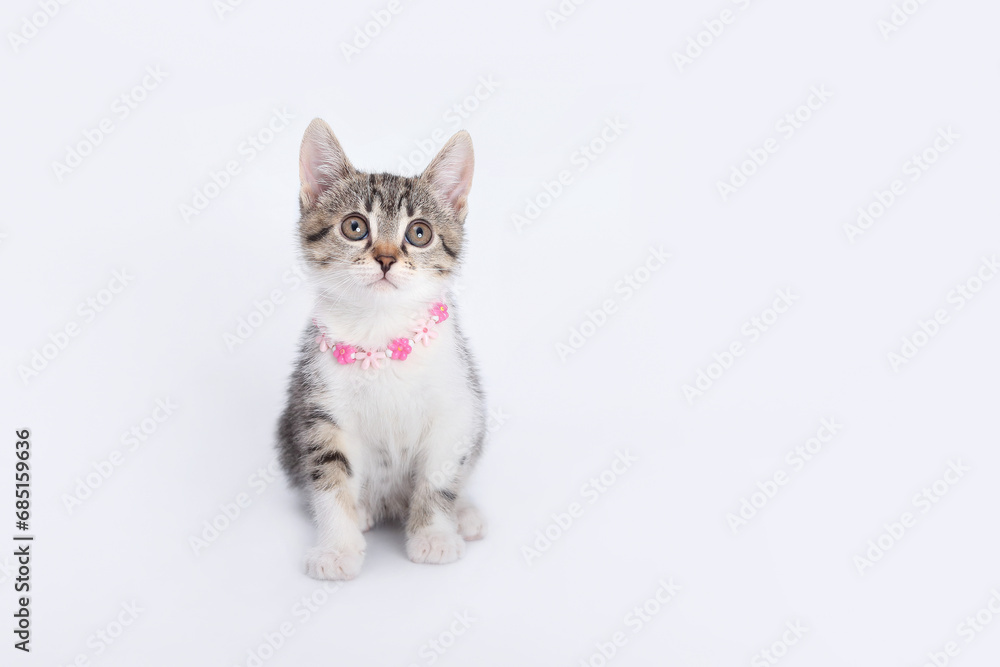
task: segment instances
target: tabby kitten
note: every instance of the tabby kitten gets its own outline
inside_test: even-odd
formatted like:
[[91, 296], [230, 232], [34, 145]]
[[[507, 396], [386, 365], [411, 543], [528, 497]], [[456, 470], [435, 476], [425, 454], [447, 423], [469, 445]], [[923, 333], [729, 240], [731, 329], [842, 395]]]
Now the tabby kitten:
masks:
[[455, 133], [421, 175], [410, 178], [384, 173], [364, 173], [354, 168], [326, 122], [315, 118], [305, 132], [300, 153], [300, 218], [298, 232], [302, 254], [315, 290], [315, 305], [290, 382], [287, 405], [278, 427], [281, 462], [293, 483], [306, 491], [317, 526], [317, 545], [306, 553], [305, 571], [316, 579], [351, 579], [359, 573], [367, 546], [362, 533], [381, 520], [398, 519], [405, 523], [407, 556], [416, 563], [449, 563], [463, 556], [466, 541], [484, 537], [486, 523], [464, 495], [463, 482], [480, 456], [485, 432], [485, 407], [477, 370], [449, 304], [449, 290], [462, 257], [467, 202], [473, 171], [473, 148], [467, 131]]

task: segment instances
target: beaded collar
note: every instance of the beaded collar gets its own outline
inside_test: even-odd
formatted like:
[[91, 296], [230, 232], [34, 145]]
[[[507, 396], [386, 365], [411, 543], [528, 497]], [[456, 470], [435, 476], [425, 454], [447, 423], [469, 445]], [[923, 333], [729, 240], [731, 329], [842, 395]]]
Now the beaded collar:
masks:
[[368, 350], [346, 343], [332, 340], [323, 326], [314, 317], [313, 322], [319, 331], [316, 341], [321, 352], [329, 351], [339, 364], [346, 365], [360, 361], [362, 369], [380, 368], [380, 362], [389, 359], [399, 361], [405, 360], [412, 352], [414, 346], [421, 341], [425, 347], [438, 335], [437, 329], [448, 317], [448, 306], [442, 302], [435, 302], [428, 309], [428, 315], [415, 326], [411, 337], [394, 338], [384, 347]]

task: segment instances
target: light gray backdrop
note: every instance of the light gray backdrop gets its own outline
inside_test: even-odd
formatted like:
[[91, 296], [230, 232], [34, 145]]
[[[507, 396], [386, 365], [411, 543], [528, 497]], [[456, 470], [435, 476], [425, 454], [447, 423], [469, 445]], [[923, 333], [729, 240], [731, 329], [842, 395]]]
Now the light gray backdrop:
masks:
[[[32, 654], [0, 646], [4, 665], [514, 665], [991, 666], [1000, 652], [997, 414], [1000, 234], [997, 230], [999, 7], [991, 2], [724, 0], [678, 3], [588, 1], [279, 3], [14, 0], [4, 4], [1, 262], [2, 543], [13, 535], [14, 429], [32, 430]], [[356, 166], [417, 173], [454, 130], [470, 130], [478, 159], [470, 203], [468, 259], [458, 305], [488, 386], [496, 429], [471, 489], [492, 523], [490, 535], [453, 566], [408, 563], [399, 527], [375, 529], [361, 578], [341, 587], [311, 581], [300, 568], [313, 531], [294, 495], [271, 473], [273, 429], [310, 297], [296, 272], [297, 156], [302, 130], [317, 115], [329, 121]], [[0, 550], [0, 611], [13, 624], [13, 542]]]

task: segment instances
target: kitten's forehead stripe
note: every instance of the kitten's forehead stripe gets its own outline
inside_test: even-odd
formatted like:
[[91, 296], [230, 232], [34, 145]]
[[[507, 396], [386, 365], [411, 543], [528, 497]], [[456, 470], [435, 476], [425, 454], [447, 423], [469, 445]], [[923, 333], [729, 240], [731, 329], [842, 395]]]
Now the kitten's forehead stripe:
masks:
[[379, 205], [384, 212], [386, 208], [383, 193], [382, 183], [384, 179], [379, 175], [370, 175], [370, 186], [372, 189], [372, 196], [378, 201]]
[[370, 174], [368, 178], [368, 188], [365, 200], [365, 206], [366, 212], [370, 214], [373, 209], [373, 200], [375, 188], [374, 181], [374, 175]]
[[404, 198], [406, 201], [406, 206], [407, 216], [411, 217], [413, 216], [412, 189], [412, 181], [408, 179], [405, 183], [405, 190], [400, 196], [397, 206], [397, 211], [402, 211], [402, 205]]

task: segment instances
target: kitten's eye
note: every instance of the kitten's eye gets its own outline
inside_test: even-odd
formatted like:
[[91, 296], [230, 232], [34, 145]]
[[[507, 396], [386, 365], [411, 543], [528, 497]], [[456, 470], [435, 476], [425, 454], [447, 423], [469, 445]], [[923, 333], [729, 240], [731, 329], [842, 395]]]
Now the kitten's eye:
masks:
[[430, 224], [423, 220], [416, 220], [408, 226], [405, 236], [406, 241], [417, 247], [426, 247], [430, 242], [433, 236]]
[[342, 232], [347, 239], [356, 241], [361, 240], [367, 237], [369, 232], [368, 223], [362, 218], [356, 215], [352, 215], [344, 220], [342, 224]]

